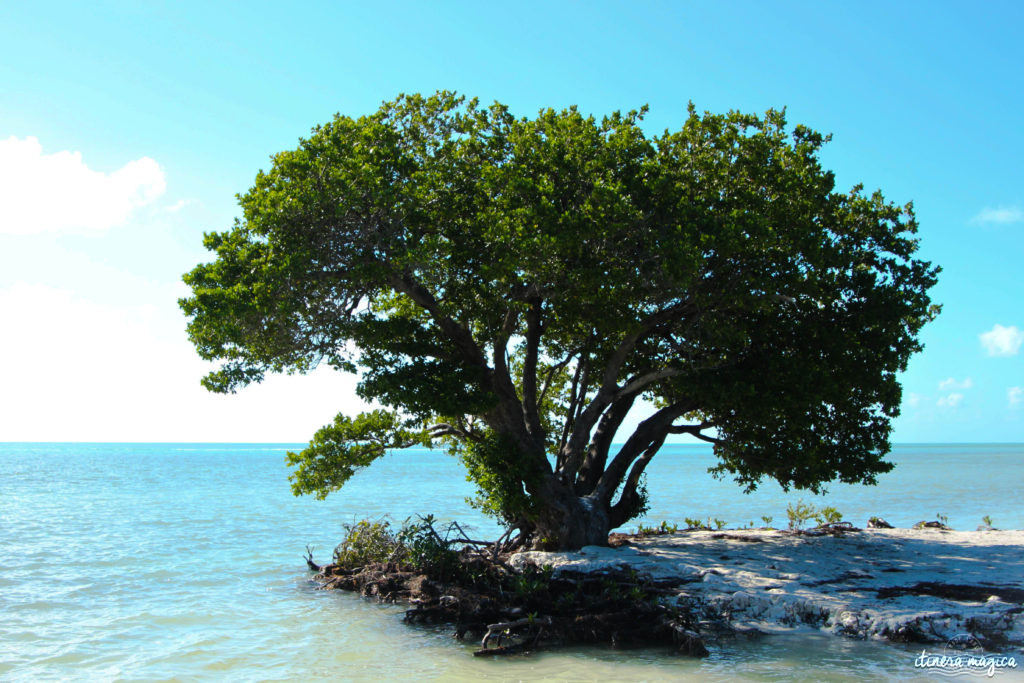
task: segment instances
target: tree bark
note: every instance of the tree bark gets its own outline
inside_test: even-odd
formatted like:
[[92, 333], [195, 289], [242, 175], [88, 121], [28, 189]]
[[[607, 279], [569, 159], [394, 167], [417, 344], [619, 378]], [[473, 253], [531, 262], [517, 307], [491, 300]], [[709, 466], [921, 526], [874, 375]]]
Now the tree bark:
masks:
[[611, 524], [610, 512], [608, 506], [594, 496], [577, 496], [564, 486], [560, 486], [555, 499], [542, 501], [543, 507], [536, 524], [533, 536], [533, 545], [534, 549], [561, 550], [575, 550], [588, 545], [607, 546]]

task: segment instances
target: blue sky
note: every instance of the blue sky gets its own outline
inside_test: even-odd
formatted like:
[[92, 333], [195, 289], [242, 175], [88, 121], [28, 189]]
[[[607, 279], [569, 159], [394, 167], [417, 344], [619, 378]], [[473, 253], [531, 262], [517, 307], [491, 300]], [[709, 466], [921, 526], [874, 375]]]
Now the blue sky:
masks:
[[1023, 5], [1016, 3], [661, 3], [369, 3], [6, 3], [0, 40], [0, 440], [171, 440], [304, 441], [339, 410], [359, 411], [352, 378], [321, 369], [309, 377], [278, 377], [231, 397], [208, 395], [197, 383], [205, 368], [186, 341], [176, 298], [186, 293], [179, 276], [206, 256], [200, 244], [203, 231], [227, 229], [237, 213], [234, 195], [249, 188], [258, 168], [336, 112], [363, 115], [399, 93], [448, 89], [507, 104], [521, 116], [574, 104], [595, 115], [651, 105], [645, 125], [651, 133], [680, 126], [688, 100], [709, 111], [788, 108], [789, 119], [834, 134], [822, 157], [843, 190], [860, 181], [899, 203], [914, 200], [921, 227], [921, 255], [944, 268], [933, 296], [945, 310], [922, 334], [926, 347], [904, 375], [904, 414], [896, 421], [895, 441], [1024, 441], [1024, 310], [1020, 264], [1024, 255], [1024, 125]]

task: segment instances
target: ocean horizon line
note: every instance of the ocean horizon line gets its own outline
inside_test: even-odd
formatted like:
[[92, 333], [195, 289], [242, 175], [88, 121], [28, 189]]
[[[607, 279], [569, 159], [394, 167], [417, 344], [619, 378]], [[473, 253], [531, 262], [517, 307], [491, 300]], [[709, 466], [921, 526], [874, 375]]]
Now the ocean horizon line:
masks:
[[[252, 445], [275, 446], [292, 446], [308, 444], [308, 440], [292, 441], [192, 441], [162, 440], [144, 441], [130, 440], [126, 441], [108, 440], [53, 440], [49, 441], [29, 440], [0, 440], [0, 445], [34, 445], [67, 444], [110, 445], [233, 445], [248, 446]], [[893, 442], [892, 446], [1024, 446], [1024, 441], [909, 441], [907, 442]], [[665, 446], [684, 446], [710, 448], [712, 444], [686, 442], [688, 443], [666, 443]], [[391, 450], [409, 450], [426, 447], [410, 447], [410, 449], [388, 449]], [[624, 442], [615, 442], [612, 446], [622, 446]]]

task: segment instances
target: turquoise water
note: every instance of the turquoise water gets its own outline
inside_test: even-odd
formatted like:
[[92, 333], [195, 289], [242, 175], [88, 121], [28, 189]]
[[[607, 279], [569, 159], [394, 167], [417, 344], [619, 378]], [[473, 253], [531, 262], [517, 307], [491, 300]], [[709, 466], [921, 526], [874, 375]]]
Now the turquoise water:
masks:
[[[401, 622], [401, 607], [377, 605], [348, 594], [313, 590], [302, 557], [306, 543], [315, 545], [318, 560], [327, 561], [346, 521], [388, 515], [397, 520], [421, 512], [463, 521], [475, 536], [493, 537], [498, 528], [463, 503], [472, 490], [455, 461], [441, 454], [413, 450], [394, 453], [355, 477], [343, 492], [321, 501], [291, 496], [283, 457], [286, 444], [16, 444], [0, 444], [0, 679], [165, 680], [169, 679], [288, 680], [311, 678], [576, 679], [858, 680], [914, 677], [915, 648], [810, 635], [718, 642], [707, 660], [690, 660], [658, 650], [573, 649], [506, 661], [483, 661], [470, 655], [473, 645], [454, 642], [447, 628], [408, 627]], [[897, 447], [892, 457], [898, 467], [875, 487], [835, 486], [826, 498], [803, 495], [805, 501], [835, 506], [857, 525], [876, 514], [901, 527], [943, 513], [955, 529], [974, 529], [987, 513], [1000, 528], [1024, 528], [1024, 507], [1019, 491], [1024, 478], [1024, 445], [916, 445]], [[646, 523], [712, 517], [740, 526], [770, 514], [776, 526], [785, 526], [785, 506], [799, 497], [769, 485], [747, 497], [732, 483], [714, 481], [705, 472], [713, 457], [704, 446], [673, 446], [657, 457], [650, 467], [651, 510]]]

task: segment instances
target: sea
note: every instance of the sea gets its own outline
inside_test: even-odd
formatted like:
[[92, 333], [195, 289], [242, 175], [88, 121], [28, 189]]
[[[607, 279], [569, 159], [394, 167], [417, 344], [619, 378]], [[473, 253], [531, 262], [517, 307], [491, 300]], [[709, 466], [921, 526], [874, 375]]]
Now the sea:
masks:
[[[291, 495], [284, 455], [303, 444], [143, 443], [0, 443], [0, 680], [181, 681], [202, 680], [579, 680], [840, 681], [928, 679], [914, 664], [922, 646], [846, 639], [813, 631], [711, 642], [709, 657], [694, 660], [659, 648], [574, 647], [506, 658], [474, 658], [475, 643], [454, 640], [450, 626], [404, 625], [402, 606], [378, 604], [350, 593], [317, 590], [303, 559], [308, 544], [317, 562], [327, 562], [346, 525], [363, 518], [400, 522], [420, 514], [459, 521], [472, 537], [495, 538], [501, 529], [467, 504], [474, 491], [458, 461], [443, 453], [414, 448], [389, 454], [323, 501]], [[800, 500], [818, 506], [830, 505], [859, 527], [876, 515], [899, 527], [942, 516], [952, 528], [974, 530], [986, 515], [997, 528], [1024, 529], [1024, 444], [912, 444], [896, 446], [889, 457], [897, 466], [874, 486], [833, 485], [823, 497], [785, 491], [769, 483], [747, 495], [731, 480], [716, 481], [706, 471], [715, 461], [710, 449], [700, 445], [667, 445], [649, 467], [650, 512], [623, 529], [700, 519], [735, 527], [787, 524], [786, 507]], [[1003, 680], [1020, 680], [1020, 669], [995, 674]]]

